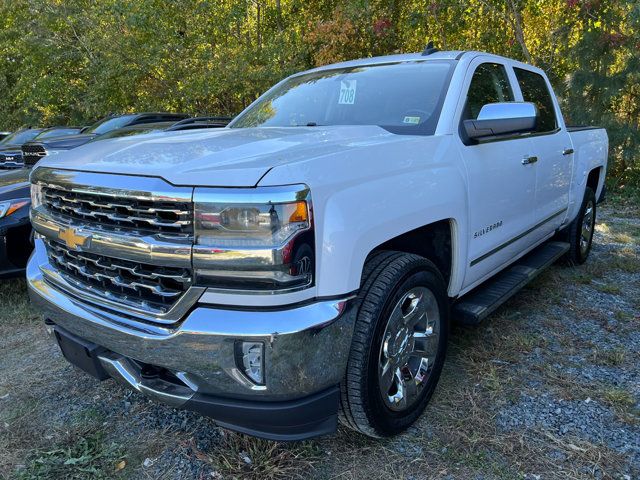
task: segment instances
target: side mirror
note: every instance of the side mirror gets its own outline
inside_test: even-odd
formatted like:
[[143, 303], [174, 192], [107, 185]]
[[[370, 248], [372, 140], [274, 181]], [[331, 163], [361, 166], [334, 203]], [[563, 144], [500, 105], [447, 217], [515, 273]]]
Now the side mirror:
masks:
[[530, 132], [535, 130], [537, 121], [537, 109], [535, 104], [527, 102], [505, 102], [487, 104], [482, 107], [477, 119], [464, 120], [463, 125], [466, 133], [469, 138], [473, 139], [504, 134]]

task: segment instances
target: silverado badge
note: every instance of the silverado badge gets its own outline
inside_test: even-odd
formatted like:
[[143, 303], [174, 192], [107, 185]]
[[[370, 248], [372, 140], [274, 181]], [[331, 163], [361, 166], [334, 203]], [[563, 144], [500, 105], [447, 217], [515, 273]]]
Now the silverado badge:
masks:
[[68, 248], [75, 250], [79, 247], [85, 247], [89, 242], [92, 236], [83, 234], [72, 227], [64, 229], [60, 229], [58, 233], [58, 238], [63, 241], [64, 241]]

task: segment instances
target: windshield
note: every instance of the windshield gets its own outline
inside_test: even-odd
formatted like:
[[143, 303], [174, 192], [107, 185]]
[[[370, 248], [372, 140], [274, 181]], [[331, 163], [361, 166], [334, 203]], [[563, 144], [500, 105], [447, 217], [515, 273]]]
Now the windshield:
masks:
[[231, 124], [230, 128], [316, 126], [325, 125], [378, 125], [394, 133], [411, 134], [433, 134], [435, 129], [452, 69], [452, 62], [422, 61], [347, 68], [315, 72], [289, 78], [257, 100]]
[[0, 140], [0, 145], [5, 145], [12, 144], [21, 145], [33, 139], [39, 134], [41, 130], [37, 129], [25, 129], [13, 133], [6, 137], [1, 141]]
[[66, 128], [68, 129], [61, 128], [56, 129], [44, 131], [35, 138], [35, 140], [39, 140], [49, 138], [76, 134], [81, 130], [76, 128]]
[[89, 127], [89, 129], [84, 133], [98, 134], [102, 134], [106, 133], [115, 129], [122, 128], [135, 118], [135, 115], [123, 115], [123, 116], [107, 118], [101, 120]]

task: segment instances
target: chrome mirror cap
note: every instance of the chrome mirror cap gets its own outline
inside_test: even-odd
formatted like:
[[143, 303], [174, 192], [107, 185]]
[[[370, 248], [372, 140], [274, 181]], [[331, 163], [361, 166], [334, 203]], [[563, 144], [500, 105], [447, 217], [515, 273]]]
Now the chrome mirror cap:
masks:
[[538, 114], [537, 109], [534, 103], [526, 102], [502, 102], [483, 105], [477, 119], [465, 120], [463, 123], [465, 132], [468, 138], [475, 139], [513, 133], [523, 133], [535, 130], [537, 121]]

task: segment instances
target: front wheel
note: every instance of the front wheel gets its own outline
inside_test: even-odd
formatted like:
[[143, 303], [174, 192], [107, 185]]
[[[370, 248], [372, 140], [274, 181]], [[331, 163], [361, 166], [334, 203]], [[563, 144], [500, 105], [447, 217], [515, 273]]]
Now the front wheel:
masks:
[[444, 279], [433, 263], [419, 256], [397, 252], [380, 252], [371, 258], [365, 266], [353, 341], [345, 377], [341, 387], [341, 423], [372, 437], [390, 436], [403, 431], [421, 415], [434, 391], [442, 369], [446, 352], [449, 328], [448, 301]]
[[577, 265], [585, 262], [591, 250], [596, 218], [596, 204], [595, 193], [590, 187], [586, 187], [582, 204], [578, 214], [567, 228], [565, 236], [570, 245], [570, 249], [565, 256], [565, 261], [570, 265]]

